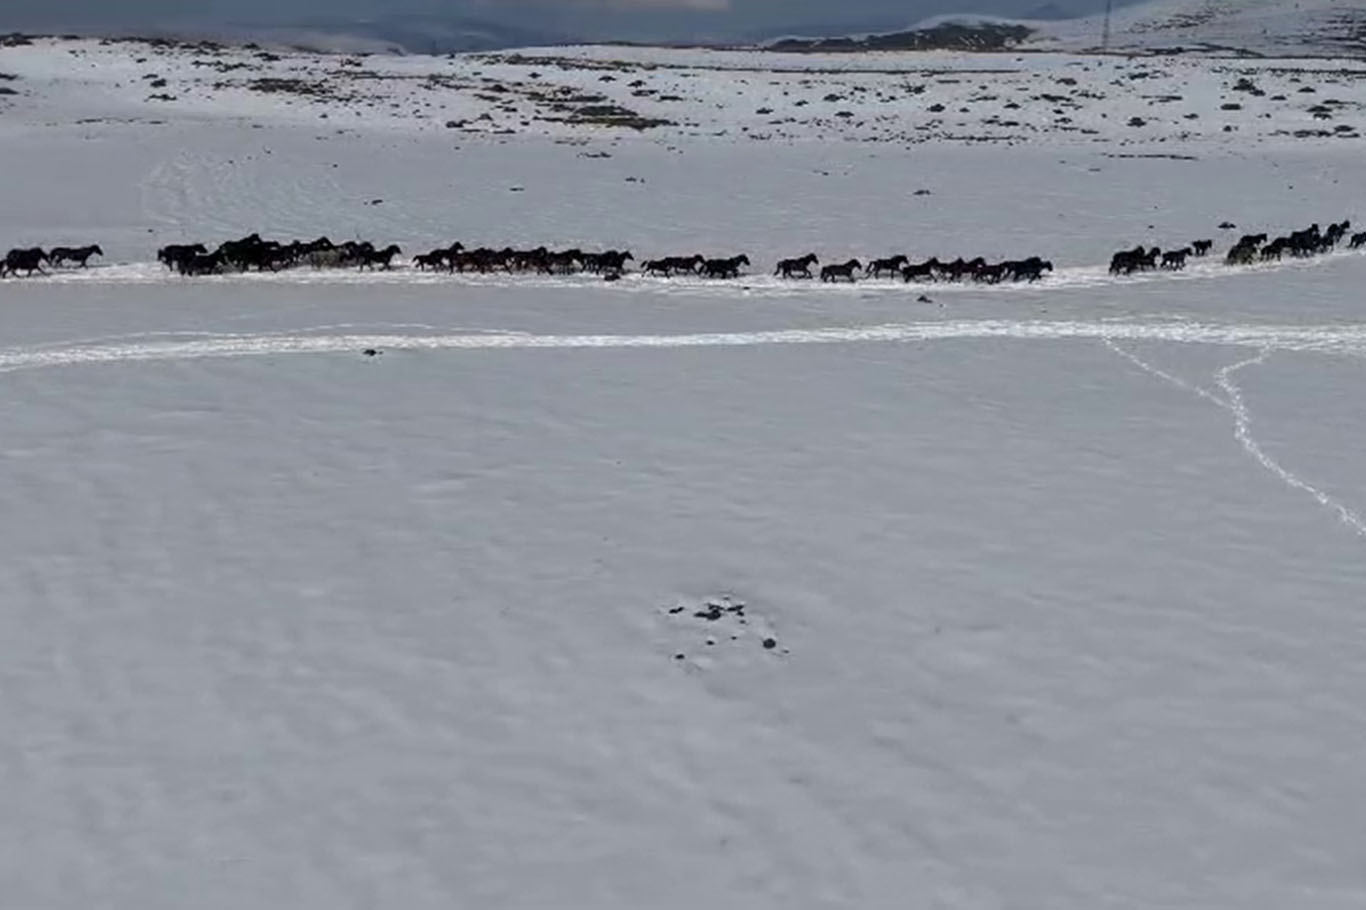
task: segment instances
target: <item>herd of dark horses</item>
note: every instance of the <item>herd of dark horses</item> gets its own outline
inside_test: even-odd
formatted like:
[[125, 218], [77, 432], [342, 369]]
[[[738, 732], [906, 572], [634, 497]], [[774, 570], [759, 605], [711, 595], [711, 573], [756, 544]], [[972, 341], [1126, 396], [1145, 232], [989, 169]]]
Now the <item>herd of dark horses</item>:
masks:
[[486, 274], [497, 272], [555, 275], [590, 273], [610, 278], [619, 277], [635, 258], [630, 251], [610, 250], [603, 252], [586, 252], [577, 248], [555, 251], [543, 246], [532, 249], [494, 248], [486, 247], [468, 248], [459, 241], [447, 247], [440, 247], [413, 257], [412, 264], [420, 270]]
[[[166, 246], [157, 251], [157, 260], [168, 269], [185, 276], [277, 271], [298, 267], [391, 270], [403, 252], [396, 243], [381, 248], [368, 241], [333, 242], [324, 236], [312, 241], [275, 242], [255, 234], [209, 247], [201, 243]], [[857, 259], [823, 264], [814, 252], [779, 261], [773, 274], [781, 279], [852, 283], [865, 279], [898, 278], [905, 282], [972, 282], [986, 284], [1039, 281], [1055, 267], [1041, 256], [989, 263], [985, 258], [942, 260], [936, 257], [914, 263], [905, 254], [863, 262]], [[563, 250], [474, 247], [457, 242], [411, 257], [415, 270], [454, 273], [510, 273], [556, 275], [591, 274], [612, 282], [622, 277], [636, 258], [629, 250], [585, 251], [576, 248]], [[1231, 266], [1324, 254], [1346, 241], [1350, 249], [1366, 248], [1366, 232], [1350, 234], [1350, 220], [1321, 229], [1318, 224], [1269, 241], [1267, 234], [1244, 235], [1224, 259]], [[693, 254], [640, 261], [639, 273], [664, 278], [683, 276], [722, 280], [739, 278], [752, 261], [745, 254], [714, 258]], [[13, 249], [0, 262], [0, 278], [46, 274], [48, 268], [87, 267], [92, 257], [105, 255], [99, 246]], [[1208, 257], [1215, 243], [1205, 238], [1176, 249], [1136, 247], [1113, 254], [1109, 272], [1117, 277], [1150, 270], [1182, 270], [1190, 258]]]
[[[854, 282], [861, 278], [900, 277], [904, 282], [921, 281], [969, 281], [992, 284], [1010, 281], [1037, 281], [1054, 268], [1052, 262], [1034, 255], [1026, 259], [990, 263], [981, 256], [968, 261], [960, 257], [951, 261], [942, 261], [936, 257], [917, 263], [911, 262], [907, 256], [899, 254], [893, 257], [872, 260], [865, 265], [856, 259], [826, 265], [820, 268], [819, 277], [823, 283]], [[810, 279], [815, 277], [811, 270], [820, 261], [813, 252], [799, 258], [780, 260], [774, 273], [776, 277], [791, 279]]]
[[[184, 275], [224, 274], [234, 271], [277, 271], [298, 266], [391, 269], [402, 251], [396, 244], [380, 249], [368, 242], [349, 241], [336, 245], [325, 236], [312, 241], [277, 242], [254, 235], [223, 243], [211, 252], [202, 244], [171, 246], [158, 250], [158, 261]], [[942, 261], [936, 258], [913, 264], [905, 254], [863, 263], [856, 259], [824, 265], [817, 274], [811, 270], [821, 264], [815, 253], [796, 258], [780, 261], [774, 274], [785, 279], [819, 279], [825, 283], [854, 282], [864, 278], [899, 277], [905, 281], [973, 281], [992, 284], [1007, 281], [1039, 281], [1054, 265], [1041, 257], [990, 263], [982, 258]], [[636, 260], [631, 250], [586, 251], [576, 248], [555, 251], [543, 246], [529, 249], [472, 247], [456, 242], [412, 257], [411, 266], [419, 271], [486, 274], [495, 273], [556, 275], [592, 274], [610, 281], [621, 278]], [[696, 254], [644, 260], [638, 264], [641, 274], [660, 277], [690, 276], [708, 279], [738, 279], [752, 263], [746, 254], [718, 258]]]
[[372, 243], [351, 241], [335, 244], [325, 236], [310, 242], [296, 241], [284, 243], [262, 239], [259, 234], [254, 233], [249, 236], [224, 242], [211, 251], [202, 243], [166, 246], [158, 250], [157, 258], [160, 263], [184, 276], [210, 275], [252, 270], [274, 272], [303, 265], [310, 265], [316, 268], [353, 266], [359, 269], [391, 269], [394, 257], [402, 253], [396, 244], [378, 250]]
[[1109, 271], [1111, 275], [1129, 275], [1136, 272], [1158, 269], [1177, 271], [1184, 269], [1189, 258], [1194, 257], [1198, 258], [1208, 256], [1213, 247], [1213, 241], [1207, 239], [1194, 241], [1185, 247], [1164, 251], [1157, 247], [1146, 249], [1140, 245], [1131, 250], [1118, 251], [1112, 258]]
[[[1323, 230], [1316, 222], [1311, 227], [1269, 240], [1267, 233], [1243, 235], [1227, 254], [1224, 262], [1229, 265], [1248, 265], [1260, 262], [1280, 261], [1286, 256], [1304, 258], [1331, 252], [1346, 239], [1351, 250], [1366, 247], [1366, 232], [1349, 235], [1351, 221], [1345, 220]], [[1109, 270], [1112, 275], [1127, 275], [1137, 272], [1156, 269], [1179, 270], [1186, 268], [1188, 258], [1207, 256], [1213, 249], [1213, 240], [1196, 240], [1185, 247], [1164, 251], [1157, 247], [1148, 249], [1142, 246], [1114, 253]]]
[[1345, 239], [1353, 250], [1366, 245], [1366, 232], [1349, 235], [1351, 223], [1348, 219], [1331, 225], [1324, 231], [1316, 222], [1308, 228], [1269, 240], [1266, 233], [1243, 236], [1228, 254], [1226, 261], [1231, 265], [1245, 265], [1260, 261], [1278, 261], [1287, 255], [1299, 258], [1305, 258], [1330, 252]]

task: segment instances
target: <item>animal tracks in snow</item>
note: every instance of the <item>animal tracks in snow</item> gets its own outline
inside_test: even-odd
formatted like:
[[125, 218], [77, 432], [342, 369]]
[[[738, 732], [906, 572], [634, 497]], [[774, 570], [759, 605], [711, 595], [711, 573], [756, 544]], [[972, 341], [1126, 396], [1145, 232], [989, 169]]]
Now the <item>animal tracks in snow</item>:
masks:
[[1358, 513], [1281, 465], [1265, 451], [1251, 433], [1251, 416], [1240, 389], [1233, 381], [1233, 375], [1241, 370], [1264, 363], [1274, 350], [1272, 345], [1262, 347], [1258, 354], [1221, 368], [1214, 375], [1215, 381], [1224, 394], [1222, 398], [1203, 388], [1192, 384], [1156, 367], [1117, 345], [1112, 338], [1104, 338], [1106, 346], [1146, 372], [1168, 383], [1202, 398], [1231, 413], [1234, 421], [1235, 437], [1243, 449], [1261, 466], [1288, 486], [1309, 495], [1324, 508], [1334, 512], [1344, 524], [1359, 536], [1366, 537], [1366, 522]]

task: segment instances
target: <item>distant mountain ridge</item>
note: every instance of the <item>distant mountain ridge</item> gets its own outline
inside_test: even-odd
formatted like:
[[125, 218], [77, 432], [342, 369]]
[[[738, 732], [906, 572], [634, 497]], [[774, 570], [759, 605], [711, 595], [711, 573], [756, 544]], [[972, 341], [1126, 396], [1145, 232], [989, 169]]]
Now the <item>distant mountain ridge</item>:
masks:
[[208, 40], [236, 44], [259, 42], [325, 52], [354, 53], [358, 52], [443, 55], [451, 53], [488, 51], [522, 47], [567, 45], [586, 43], [580, 35], [513, 25], [482, 18], [457, 15], [394, 15], [377, 18], [332, 18], [323, 16], [277, 22], [244, 21], [200, 24], [174, 23], [123, 27], [99, 26], [16, 29], [16, 34], [63, 34], [118, 38], [146, 38], [189, 41]]
[[[147, 28], [64, 28], [60, 31], [91, 35], [132, 35], [194, 40], [209, 39], [241, 43], [257, 41], [322, 51], [443, 55], [534, 47], [616, 42], [616, 32], [643, 32], [619, 39], [637, 45], [725, 47], [742, 46], [793, 52], [925, 51], [929, 50], [1000, 51], [1020, 46], [1028, 49], [1089, 52], [1102, 48], [1104, 16], [1071, 17], [1068, 5], [1082, 0], [1045, 0], [1016, 19], [954, 13], [899, 27], [894, 14], [848, 21], [835, 16], [822, 23], [800, 22], [764, 29], [721, 27], [722, 13], [710, 14], [710, 25], [689, 38], [680, 22], [660, 20], [648, 28], [611, 27], [566, 13], [566, 7], [536, 6], [543, 16], [524, 11], [519, 16], [493, 4], [473, 10], [453, 9], [440, 13], [389, 13], [365, 18], [323, 13], [297, 19], [249, 19], [197, 25], [167, 21]], [[1195, 52], [1274, 56], [1366, 56], [1366, 0], [1148, 0], [1136, 3], [1117, 0], [1109, 31], [1109, 50], [1124, 52]], [[666, 35], [680, 29], [677, 40], [652, 40], [650, 35]]]
[[783, 38], [764, 44], [766, 50], [788, 52], [835, 52], [954, 50], [978, 51], [1007, 49], [1024, 41], [1036, 30], [1032, 26], [1011, 22], [983, 21], [970, 22], [946, 21], [925, 27], [895, 32], [858, 36], [818, 38]]

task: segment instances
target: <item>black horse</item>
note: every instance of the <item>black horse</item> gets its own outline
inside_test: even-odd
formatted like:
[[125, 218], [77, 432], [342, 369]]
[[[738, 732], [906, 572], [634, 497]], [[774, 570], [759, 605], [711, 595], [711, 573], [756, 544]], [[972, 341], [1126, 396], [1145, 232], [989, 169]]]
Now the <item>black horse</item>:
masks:
[[254, 233], [243, 238], [224, 242], [218, 247], [217, 252], [221, 253], [225, 262], [243, 271], [252, 263], [260, 249], [265, 243], [258, 233]]
[[856, 272], [861, 271], [864, 266], [856, 259], [852, 259], [844, 263], [825, 265], [820, 272], [820, 280], [827, 283], [842, 280], [852, 283], [857, 280]]
[[[486, 273], [501, 265], [502, 259], [496, 251], [486, 248], [477, 248], [472, 250], [447, 251], [448, 268], [452, 271]], [[525, 268], [545, 271], [544, 261], [548, 253], [543, 248], [528, 255]]]
[[392, 260], [394, 256], [401, 254], [401, 248], [396, 244], [392, 244], [382, 250], [366, 249], [362, 248], [358, 250], [357, 262], [360, 270], [379, 268], [385, 270], [392, 269]]
[[158, 250], [157, 257], [158, 261], [164, 264], [167, 269], [177, 269], [180, 262], [196, 255], [205, 255], [208, 251], [204, 244], [200, 243], [185, 245], [168, 245]]
[[1138, 271], [1157, 268], [1161, 252], [1159, 248], [1155, 247], [1148, 251], [1141, 245], [1132, 250], [1116, 253], [1112, 258], [1110, 269], [1111, 275], [1128, 275]]
[[435, 269], [445, 267], [447, 260], [447, 255], [448, 251], [444, 249], [439, 249], [425, 254], [420, 254], [412, 258], [413, 263], [420, 270], [424, 270], [427, 268]]
[[899, 254], [889, 258], [872, 260], [867, 266], [864, 277], [880, 277], [885, 273], [889, 275], [896, 275], [909, 261], [907, 256]]
[[274, 271], [293, 266], [296, 261], [296, 255], [291, 248], [286, 247], [275, 241], [268, 241], [242, 251], [238, 254], [238, 263], [243, 270], [254, 266], [259, 271], [269, 270]]
[[176, 260], [176, 267], [182, 276], [194, 276], [215, 274], [225, 269], [227, 264], [224, 254], [220, 250], [213, 253], [201, 253], [193, 252]]
[[741, 266], [747, 266], [751, 264], [747, 255], [742, 254], [729, 258], [705, 260], [701, 270], [703, 277], [725, 279], [739, 277]]
[[77, 248], [57, 247], [49, 252], [49, 260], [54, 268], [59, 267], [66, 262], [72, 262], [77, 264], [82, 268], [87, 267], [88, 260], [94, 255], [105, 256], [102, 248], [98, 245], [91, 245]]
[[1230, 265], [1246, 265], [1255, 262], [1259, 253], [1259, 244], [1238, 242], [1226, 256], [1226, 263]]
[[626, 261], [635, 261], [631, 251], [622, 251], [610, 250], [594, 257], [594, 266], [592, 271], [608, 275], [620, 275], [624, 270]]
[[1032, 256], [1024, 260], [1010, 261], [1003, 263], [1010, 279], [1017, 281], [1023, 281], [1034, 282], [1042, 279], [1044, 272], [1052, 272], [1054, 267], [1052, 262], [1037, 256]]
[[1169, 270], [1181, 270], [1185, 268], [1187, 263], [1187, 259], [1193, 252], [1193, 247], [1186, 247], [1182, 249], [1164, 252], [1161, 259], [1161, 268]]
[[1366, 245], [1366, 232], [1360, 232], [1352, 235], [1349, 242], [1349, 249], [1358, 249]]
[[[539, 271], [548, 274], [572, 274], [584, 268], [585, 254], [577, 248], [563, 251], [550, 251], [543, 256], [539, 264]], [[495, 254], [495, 258], [502, 258], [499, 254]]]
[[676, 273], [696, 274], [705, 263], [705, 259], [700, 253], [692, 256], [673, 256], [652, 260], [648, 260], [642, 263], [642, 270], [648, 274], [660, 275], [668, 277]]
[[1145, 253], [1145, 247], [1139, 246], [1132, 250], [1117, 251], [1112, 257], [1109, 269], [1110, 275], [1125, 275], [1133, 272], [1136, 268], [1137, 259]]
[[779, 277], [786, 278], [802, 278], [809, 279], [813, 277], [810, 268], [820, 261], [815, 253], [809, 253], [804, 256], [797, 258], [780, 260], [774, 274]]
[[982, 264], [972, 271], [973, 280], [988, 284], [998, 284], [1008, 279], [1012, 275], [1010, 263], [1004, 262], [992, 264]]
[[960, 257], [949, 263], [941, 263], [936, 270], [937, 277], [944, 280], [957, 281], [973, 276], [980, 269], [986, 265], [985, 259], [981, 257], [966, 261]]
[[1203, 257], [1209, 254], [1213, 246], [1213, 240], [1205, 239], [1193, 241], [1191, 245], [1192, 251], [1192, 255], [1196, 257]]
[[0, 278], [7, 274], [17, 276], [21, 269], [30, 277], [36, 272], [46, 274], [42, 267], [43, 262], [50, 262], [48, 254], [40, 248], [34, 248], [25, 249], [14, 249], [9, 251], [0, 267]]
[[912, 281], [933, 281], [942, 265], [935, 256], [922, 263], [909, 263], [901, 269], [902, 280], [908, 283]]
[[1264, 261], [1277, 261], [1281, 260], [1286, 252], [1292, 250], [1292, 239], [1289, 237], [1277, 237], [1260, 250], [1260, 258]]

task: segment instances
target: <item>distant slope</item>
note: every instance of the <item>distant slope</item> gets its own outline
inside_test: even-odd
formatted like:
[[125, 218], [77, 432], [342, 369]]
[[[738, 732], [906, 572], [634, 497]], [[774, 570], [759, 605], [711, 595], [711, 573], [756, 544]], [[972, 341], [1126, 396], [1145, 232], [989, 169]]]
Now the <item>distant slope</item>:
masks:
[[520, 27], [480, 18], [446, 15], [392, 15], [370, 20], [334, 21], [325, 20], [301, 24], [312, 32], [336, 34], [393, 44], [410, 53], [425, 54], [441, 54], [575, 43], [575, 36], [527, 27]]
[[[1118, 50], [1215, 49], [1265, 55], [1290, 54], [1366, 56], [1366, 0], [1153, 0], [1117, 11], [1112, 18], [1111, 47]], [[1104, 18], [1093, 16], [1041, 26], [1034, 40], [1040, 45], [1072, 50], [1095, 48], [1100, 45]]]
[[984, 21], [963, 22], [948, 21], [921, 28], [872, 35], [817, 38], [782, 38], [764, 45], [767, 50], [789, 52], [851, 52], [889, 50], [955, 50], [976, 51], [999, 50], [1016, 45], [1030, 36], [1035, 29], [1019, 23]]
[[[320, 15], [302, 19], [273, 22], [251, 20], [187, 25], [170, 22], [153, 25], [119, 27], [62, 28], [63, 33], [96, 37], [151, 38], [191, 41], [207, 40], [238, 45], [252, 42], [324, 52], [415, 54], [438, 55], [579, 43], [580, 38], [563, 32], [511, 25], [483, 18], [451, 15], [387, 15], [371, 18], [354, 18]], [[55, 34], [57, 29], [35, 30], [39, 34]], [[6, 38], [0, 33], [0, 47]]]
[[572, 43], [572, 36], [548, 31], [505, 25], [491, 20], [449, 15], [386, 15], [371, 19], [313, 18], [283, 26], [241, 26], [224, 32], [238, 38], [259, 38], [263, 40], [282, 41], [318, 49], [348, 49], [357, 44], [382, 46], [406, 53], [429, 53], [435, 55]]

